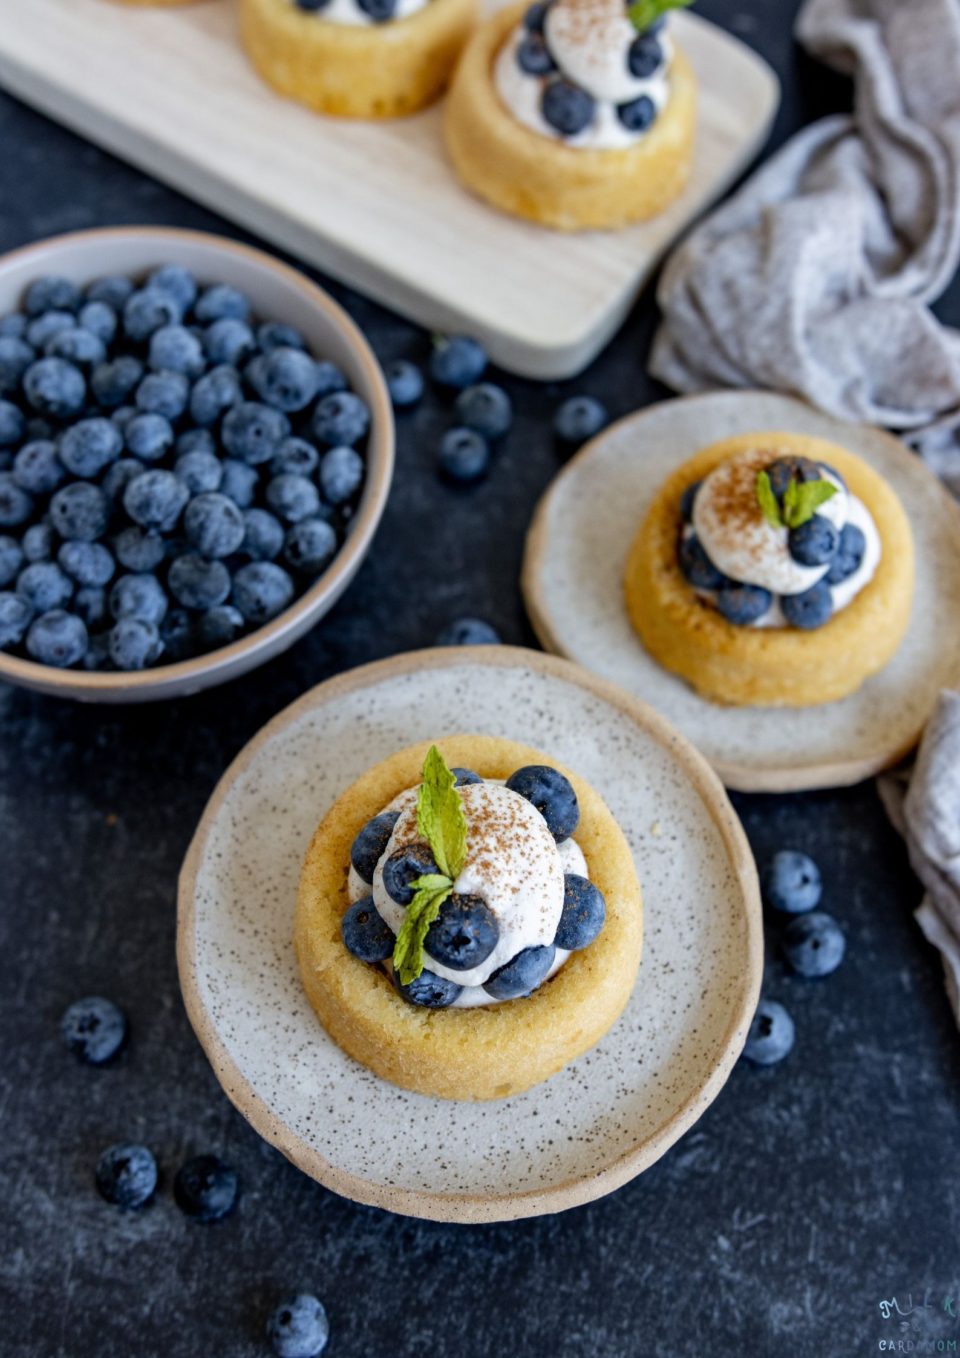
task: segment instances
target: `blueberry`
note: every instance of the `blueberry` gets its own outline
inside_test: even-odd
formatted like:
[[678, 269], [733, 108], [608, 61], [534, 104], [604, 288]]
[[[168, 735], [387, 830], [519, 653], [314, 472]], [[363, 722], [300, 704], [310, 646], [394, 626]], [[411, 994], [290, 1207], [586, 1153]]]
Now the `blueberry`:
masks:
[[447, 337], [437, 337], [430, 358], [430, 373], [433, 379], [441, 385], [457, 389], [463, 389], [478, 382], [486, 368], [488, 360], [486, 352], [478, 340], [463, 334]]
[[829, 621], [833, 612], [832, 592], [826, 581], [822, 580], [802, 594], [786, 595], [782, 596], [780, 601], [784, 616], [789, 624], [800, 629], [809, 630], [817, 628]]
[[289, 605], [294, 593], [293, 581], [287, 572], [273, 562], [252, 562], [240, 567], [233, 580], [233, 603], [243, 615], [248, 624], [259, 625], [267, 622], [283, 611]]
[[181, 312], [185, 314], [194, 304], [197, 298], [198, 290], [196, 281], [191, 272], [182, 266], [166, 265], [155, 270], [148, 276], [147, 287], [170, 295], [176, 302]]
[[79, 327], [73, 327], [59, 332], [48, 340], [44, 347], [44, 354], [59, 357], [74, 363], [78, 368], [90, 370], [105, 360], [107, 351], [104, 342], [91, 332]]
[[156, 576], [146, 573], [123, 575], [116, 580], [110, 592], [110, 609], [114, 619], [136, 618], [157, 625], [161, 622], [167, 610], [168, 604], [166, 593]]
[[78, 413], [82, 407], [86, 396], [86, 382], [80, 370], [65, 359], [53, 357], [40, 359], [28, 368], [23, 379], [23, 390], [29, 404], [40, 413], [60, 418], [67, 418]]
[[438, 646], [455, 646], [500, 644], [501, 639], [497, 631], [488, 623], [483, 620], [471, 617], [462, 617], [451, 622], [437, 634], [434, 644]]
[[746, 584], [739, 584], [731, 581], [723, 585], [716, 596], [716, 606], [721, 615], [734, 625], [747, 626], [761, 619], [769, 610], [773, 602], [773, 595], [768, 591], [760, 587]]
[[88, 482], [73, 482], [56, 490], [50, 502], [50, 515], [54, 527], [61, 537], [67, 540], [76, 539], [92, 541], [102, 536], [106, 529], [109, 516], [109, 506], [106, 496], [100, 488]]
[[319, 462], [319, 452], [312, 444], [301, 438], [291, 437], [283, 440], [270, 464], [270, 473], [275, 476], [287, 472], [309, 477], [317, 469]]
[[477, 896], [454, 893], [445, 900], [436, 918], [427, 929], [424, 946], [432, 958], [441, 965], [456, 970], [468, 970], [483, 963], [496, 948], [499, 938], [499, 930], [496, 918], [483, 899]]
[[472, 770], [461, 767], [454, 767], [450, 770], [455, 776], [455, 786], [459, 787], [478, 784], [483, 782], [482, 777]]
[[85, 1064], [102, 1065], [117, 1054], [124, 1042], [127, 1034], [127, 1020], [122, 1010], [110, 1000], [97, 996], [77, 1000], [68, 1007], [61, 1018], [60, 1031], [67, 1048]]
[[162, 459], [173, 445], [175, 436], [172, 425], [166, 417], [158, 413], [142, 413], [134, 416], [129, 422], [124, 432], [127, 450], [142, 461], [152, 462]]
[[822, 881], [819, 867], [807, 854], [794, 850], [781, 850], [774, 855], [764, 875], [763, 882], [764, 893], [770, 905], [778, 910], [794, 914], [804, 913], [814, 909], [820, 901], [822, 890]]
[[606, 407], [596, 398], [581, 395], [569, 398], [560, 405], [555, 413], [553, 422], [556, 435], [562, 442], [572, 445], [579, 445], [592, 438], [608, 424], [610, 418]]
[[416, 1006], [434, 1009], [446, 1008], [453, 1004], [462, 992], [463, 987], [424, 968], [418, 977], [406, 985], [400, 983], [398, 976], [394, 978], [397, 991], [405, 1001]]
[[51, 561], [53, 555], [57, 536], [51, 523], [47, 521], [41, 521], [30, 526], [23, 535], [21, 542], [24, 557], [29, 562]]
[[761, 998], [752, 1022], [743, 1052], [745, 1058], [759, 1065], [773, 1065], [788, 1055], [794, 1044], [795, 1030], [793, 1021], [786, 1009], [778, 1002]]
[[468, 484], [483, 478], [489, 471], [491, 456], [489, 445], [481, 435], [470, 429], [455, 427], [445, 434], [438, 453], [438, 469], [446, 478], [457, 483]]
[[852, 576], [861, 567], [866, 549], [866, 538], [861, 529], [853, 523], [846, 523], [841, 531], [836, 553], [824, 579], [828, 585], [837, 585]]
[[34, 350], [25, 340], [14, 336], [0, 336], [0, 393], [12, 393], [17, 391], [24, 374], [36, 357]]
[[117, 621], [109, 633], [109, 656], [115, 667], [122, 671], [139, 671], [154, 663], [159, 657], [163, 648], [158, 629], [155, 624], [140, 617], [128, 616]]
[[160, 626], [160, 636], [164, 646], [164, 653], [168, 661], [179, 661], [187, 658], [197, 651], [197, 643], [196, 628], [190, 614], [182, 608], [170, 609]]
[[[100, 627], [108, 621], [108, 606], [106, 590], [102, 587], [94, 586], [82, 586], [77, 590], [72, 602], [72, 610], [83, 622], [89, 631]], [[89, 637], [91, 647], [97, 638]], [[84, 657], [85, 666], [90, 653]], [[94, 668], [100, 668], [97, 664]]]
[[364, 461], [354, 448], [339, 445], [330, 449], [324, 454], [320, 466], [319, 480], [324, 497], [329, 504], [338, 506], [346, 503], [355, 495], [363, 483], [364, 475]]
[[166, 554], [164, 538], [157, 531], [145, 529], [137, 525], [131, 525], [121, 531], [114, 540], [114, 549], [117, 559], [126, 570], [135, 574], [141, 574], [154, 571], [162, 564]]
[[62, 543], [58, 553], [58, 563], [67, 576], [81, 586], [96, 587], [105, 586], [112, 577], [115, 567], [113, 556], [107, 547], [102, 544], [79, 541]]
[[414, 364], [406, 360], [397, 360], [388, 364], [385, 369], [385, 376], [392, 403], [395, 409], [407, 409], [417, 404], [423, 396], [424, 382], [422, 371]]
[[269, 461], [275, 456], [280, 445], [290, 434], [290, 422], [283, 413], [259, 403], [243, 402], [232, 407], [225, 416], [222, 427], [221, 436], [225, 449], [230, 456], [252, 465], [257, 465]]
[[209, 323], [225, 318], [232, 318], [247, 322], [250, 314], [250, 304], [246, 297], [238, 290], [228, 285], [218, 284], [205, 289], [198, 298], [194, 311], [197, 320], [203, 323]]
[[229, 365], [220, 365], [207, 373], [197, 381], [190, 396], [190, 414], [195, 422], [204, 426], [212, 425], [227, 411], [240, 406], [243, 399], [242, 385], [237, 370]]
[[308, 1294], [298, 1294], [281, 1303], [270, 1316], [267, 1325], [267, 1335], [277, 1358], [318, 1358], [326, 1346], [329, 1338], [329, 1327], [324, 1307], [316, 1298]]
[[617, 106], [617, 115], [622, 125], [629, 131], [636, 134], [646, 131], [653, 123], [657, 116], [657, 109], [653, 101], [646, 94], [635, 99], [621, 104]]
[[109, 419], [95, 417], [79, 421], [64, 432], [59, 445], [59, 457], [64, 466], [77, 477], [86, 479], [95, 477], [120, 455], [123, 445], [123, 437]]
[[239, 1190], [239, 1176], [235, 1170], [211, 1153], [191, 1158], [181, 1166], [174, 1179], [174, 1198], [180, 1208], [189, 1216], [201, 1222], [221, 1220], [235, 1208]]
[[5, 590], [0, 595], [0, 648], [7, 648], [21, 643], [34, 614], [30, 603], [19, 595]]
[[567, 778], [552, 766], [530, 765], [515, 771], [507, 781], [506, 786], [526, 799], [542, 814], [551, 833], [559, 843], [574, 833], [580, 820], [578, 800], [573, 787]]
[[98, 1192], [108, 1203], [126, 1209], [134, 1209], [144, 1206], [153, 1195], [156, 1188], [158, 1175], [155, 1159], [149, 1150], [141, 1145], [126, 1143], [111, 1146], [102, 1153], [96, 1165], [95, 1180]]
[[341, 929], [344, 945], [353, 956], [365, 963], [378, 963], [391, 957], [395, 944], [395, 936], [377, 911], [372, 897], [368, 896], [358, 901], [349, 907], [342, 918]]
[[574, 137], [584, 130], [593, 120], [596, 110], [596, 102], [589, 93], [573, 83], [561, 77], [557, 77], [545, 85], [541, 99], [541, 112], [546, 122], [564, 137]]
[[835, 918], [823, 912], [816, 911], [796, 917], [788, 924], [782, 937], [781, 946], [786, 962], [800, 975], [810, 978], [822, 977], [831, 973], [841, 964], [845, 951], [845, 938]]
[[174, 467], [174, 473], [194, 495], [218, 490], [222, 479], [222, 465], [220, 459], [212, 452], [198, 449], [184, 453], [178, 457]]
[[286, 535], [283, 548], [284, 558], [289, 566], [299, 573], [305, 575], [317, 575], [324, 569], [335, 553], [337, 544], [336, 532], [330, 524], [321, 518], [310, 518], [290, 527]]
[[[316, 367], [317, 395], [318, 399], [337, 393], [346, 391], [349, 385], [346, 376], [338, 366], [326, 359], [317, 363]], [[264, 344], [261, 340], [261, 347], [266, 350], [276, 346]], [[292, 346], [292, 340], [287, 343]]]
[[169, 470], [154, 469], [147, 471], [129, 482], [123, 496], [123, 504], [132, 521], [146, 528], [156, 528], [164, 532], [172, 531], [189, 499], [189, 493], [185, 485]]
[[102, 491], [112, 504], [121, 499], [126, 488], [130, 481], [143, 473], [144, 469], [141, 462], [133, 458], [120, 458], [109, 467], [101, 482]]
[[[267, 353], [278, 347], [288, 347], [306, 349], [307, 345], [303, 335], [294, 327], [283, 323], [267, 322], [258, 326], [256, 334], [257, 343], [262, 351]], [[335, 389], [343, 389], [346, 385], [346, 380], [340, 372], [341, 385], [336, 387], [324, 386], [324, 392]], [[319, 366], [339, 372], [332, 363], [324, 362]]]
[[12, 472], [13, 479], [20, 488], [32, 495], [49, 494], [62, 483], [67, 475], [58, 455], [56, 446], [51, 440], [36, 440], [21, 447], [14, 460]]
[[196, 626], [196, 635], [202, 650], [207, 651], [221, 648], [230, 644], [241, 634], [244, 628], [244, 619], [237, 609], [230, 605], [224, 604], [206, 611], [198, 618]]
[[513, 416], [512, 406], [509, 396], [502, 388], [491, 383], [481, 383], [465, 389], [458, 395], [455, 406], [457, 415], [461, 424], [475, 431], [488, 440], [493, 440], [502, 436], [509, 430]]
[[24, 309], [29, 317], [34, 317], [52, 309], [58, 309], [74, 312], [78, 311], [81, 301], [80, 289], [69, 279], [59, 276], [46, 276], [37, 279], [28, 286], [24, 299]]
[[317, 395], [317, 375], [315, 362], [308, 354], [297, 348], [277, 347], [266, 354], [262, 354], [247, 367], [246, 376], [261, 400], [272, 407], [288, 413], [304, 410]]
[[105, 345], [111, 344], [115, 336], [118, 324], [118, 319], [116, 310], [103, 301], [88, 301], [80, 310], [78, 318], [79, 326], [93, 334]]
[[138, 385], [135, 396], [136, 407], [143, 413], [159, 415], [170, 421], [176, 421], [184, 413], [191, 398], [189, 380], [181, 373], [162, 371], [148, 373]]
[[216, 492], [208, 492], [195, 496], [189, 503], [184, 514], [183, 527], [188, 542], [206, 558], [219, 558], [229, 556], [239, 549], [244, 538], [245, 528], [242, 511], [231, 499]]
[[604, 926], [606, 914], [605, 899], [599, 889], [585, 877], [573, 873], [564, 875], [564, 898], [562, 912], [554, 941], [555, 947], [570, 951], [585, 948], [595, 940]]
[[366, 823], [354, 839], [351, 849], [351, 864], [364, 882], [372, 884], [376, 866], [385, 851], [388, 842], [399, 817], [399, 813], [390, 811], [381, 813]]
[[176, 455], [180, 457], [198, 451], [215, 457], [217, 453], [217, 441], [211, 430], [207, 428], [189, 428], [177, 436], [175, 447]]
[[496, 1000], [508, 1000], [528, 996], [543, 982], [554, 963], [556, 951], [554, 944], [544, 946], [535, 946], [524, 949], [493, 973], [484, 984], [484, 990]]
[[540, 77], [545, 76], [557, 69], [542, 33], [531, 31], [526, 34], [516, 49], [516, 59], [521, 70], [528, 74]]
[[147, 288], [134, 292], [128, 299], [123, 308], [123, 325], [126, 335], [136, 343], [145, 342], [158, 330], [164, 326], [178, 323], [182, 319], [183, 311], [176, 298], [168, 292]]
[[24, 338], [26, 332], [27, 324], [27, 318], [22, 312], [14, 312], [0, 316], [0, 337]]
[[41, 613], [60, 608], [70, 600], [74, 590], [74, 584], [57, 563], [50, 561], [37, 561], [26, 566], [17, 578], [16, 593], [28, 602], [34, 612]]
[[271, 510], [288, 523], [295, 523], [316, 515], [320, 507], [320, 496], [316, 485], [305, 477], [290, 473], [284, 473], [271, 479], [266, 488], [265, 499]]
[[27, 342], [35, 349], [44, 348], [48, 342], [58, 334], [62, 332], [76, 327], [76, 320], [74, 315], [68, 311], [58, 310], [52, 310], [44, 313], [29, 324], [26, 334]]
[[0, 471], [0, 528], [16, 527], [26, 522], [33, 512], [33, 499], [17, 483], [13, 473], [9, 471]]
[[225, 602], [230, 594], [231, 584], [230, 573], [220, 560], [208, 561], [197, 554], [186, 554], [175, 558], [171, 564], [168, 576], [168, 584], [171, 592], [178, 602], [186, 608], [204, 610], [217, 606]]
[[183, 325], [173, 324], [158, 328], [150, 338], [148, 353], [148, 365], [156, 371], [167, 371], [193, 378], [199, 377], [206, 369], [206, 359], [203, 347], [199, 339]]
[[791, 557], [800, 564], [811, 567], [826, 564], [835, 556], [839, 542], [839, 534], [835, 526], [823, 515], [815, 514], [799, 526], [790, 530], [788, 536], [788, 546]]
[[255, 469], [245, 463], [232, 459], [225, 459], [222, 463], [222, 477], [219, 489], [242, 508], [248, 508], [253, 502], [258, 481], [258, 474]]
[[256, 342], [253, 332], [247, 322], [231, 317], [224, 317], [209, 325], [203, 335], [203, 344], [208, 358], [212, 364], [239, 365], [256, 349]]
[[243, 511], [244, 535], [240, 551], [254, 560], [274, 560], [280, 553], [284, 544], [284, 527], [272, 513], [260, 508], [254, 508]]
[[383, 885], [389, 897], [399, 905], [406, 906], [413, 900], [414, 892], [410, 884], [420, 876], [428, 874], [436, 874], [438, 869], [429, 846], [425, 844], [415, 843], [397, 849], [384, 861], [382, 873]]
[[543, 3], [532, 3], [526, 10], [523, 17], [523, 25], [529, 32], [542, 32], [547, 13], [550, 7], [549, 0]]
[[0, 539], [0, 588], [4, 588], [15, 579], [23, 565], [24, 555], [22, 548], [15, 538], [4, 534]]
[[773, 493], [782, 499], [791, 481], [808, 482], [822, 479], [821, 470], [818, 464], [807, 458], [790, 456], [777, 459], [767, 467]]
[[630, 74], [641, 81], [651, 78], [663, 64], [664, 58], [663, 50], [658, 39], [647, 31], [638, 35], [633, 41], [628, 51], [627, 63]]
[[695, 589], [708, 590], [720, 590], [727, 582], [727, 578], [720, 572], [707, 555], [698, 538], [693, 533], [682, 537], [678, 552], [678, 563], [685, 578]]
[[341, 391], [325, 396], [319, 401], [313, 415], [313, 431], [320, 441], [332, 446], [341, 445], [353, 445], [362, 439], [369, 428], [370, 416], [368, 408], [360, 397], [350, 391]]
[[681, 515], [684, 521], [688, 523], [692, 522], [695, 502], [697, 494], [703, 481], [697, 481], [686, 488], [683, 493], [680, 504]]
[[22, 443], [26, 433], [26, 421], [24, 415], [16, 405], [5, 400], [0, 400], [0, 448], [8, 447]]
[[89, 302], [103, 303], [116, 312], [120, 312], [135, 289], [131, 280], [123, 276], [115, 275], [96, 280], [87, 287], [85, 295]]
[[397, 0], [357, 0], [358, 7], [370, 17], [373, 21], [378, 23], [388, 21], [394, 17], [397, 5]]
[[61, 609], [55, 609], [43, 614], [32, 623], [26, 636], [26, 648], [29, 656], [40, 663], [59, 668], [68, 668], [82, 661], [88, 642], [87, 630], [81, 619]]
[[90, 381], [92, 393], [102, 407], [120, 407], [134, 391], [141, 381], [144, 372], [143, 365], [138, 358], [128, 355], [123, 355], [98, 365], [93, 370]]

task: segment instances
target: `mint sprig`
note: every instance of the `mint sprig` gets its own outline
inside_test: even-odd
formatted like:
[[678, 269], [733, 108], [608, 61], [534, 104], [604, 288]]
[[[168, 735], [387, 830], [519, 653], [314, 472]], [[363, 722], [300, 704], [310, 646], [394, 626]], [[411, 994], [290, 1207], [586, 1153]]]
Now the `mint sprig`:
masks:
[[792, 477], [783, 496], [782, 507], [773, 490], [769, 474], [765, 471], [759, 471], [756, 481], [756, 498], [767, 521], [774, 527], [798, 528], [814, 516], [821, 505], [837, 494], [837, 486], [824, 479], [816, 481], [802, 482]]
[[757, 476], [756, 485], [756, 497], [766, 520], [774, 527], [783, 527], [783, 520], [778, 500], [773, 490], [769, 474], [765, 471], [760, 471]]
[[423, 952], [427, 932], [453, 888], [466, 860], [467, 828], [462, 802], [456, 787], [456, 777], [448, 767], [436, 746], [432, 746], [425, 759], [417, 801], [417, 830], [427, 841], [440, 872], [433, 874], [424, 874], [410, 883], [415, 894], [406, 911], [403, 923], [397, 935], [392, 958], [394, 969], [402, 984], [406, 985], [420, 976], [424, 968]]
[[644, 32], [649, 28], [663, 15], [672, 10], [689, 6], [694, 0], [636, 0], [633, 4], [629, 6], [627, 13], [630, 20], [639, 32]]

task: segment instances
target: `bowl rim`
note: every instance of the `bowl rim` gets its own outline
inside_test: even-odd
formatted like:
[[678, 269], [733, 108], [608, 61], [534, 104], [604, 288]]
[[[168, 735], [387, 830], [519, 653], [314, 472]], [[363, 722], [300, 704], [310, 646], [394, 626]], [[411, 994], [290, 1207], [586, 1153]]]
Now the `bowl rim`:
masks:
[[[51, 236], [0, 255], [0, 277], [12, 266], [42, 259], [59, 248], [115, 240], [169, 240], [212, 249], [266, 269], [300, 291], [343, 334], [369, 384], [371, 416], [370, 446], [377, 445], [376, 473], [369, 468], [362, 498], [343, 543], [326, 569], [299, 598], [275, 618], [236, 641], [197, 657], [139, 671], [92, 672], [48, 666], [0, 651], [0, 680], [61, 696], [89, 699], [171, 697], [220, 682], [213, 676], [223, 669], [222, 681], [238, 676], [237, 662], [272, 642], [279, 643], [292, 631], [291, 644], [306, 630], [304, 619], [327, 601], [332, 606], [358, 569], [384, 511], [392, 481], [395, 462], [395, 427], [392, 404], [380, 365], [366, 337], [344, 308], [324, 289], [299, 269], [263, 250], [212, 232], [148, 224], [128, 227], [99, 227]], [[263, 657], [265, 663], [276, 651]]]

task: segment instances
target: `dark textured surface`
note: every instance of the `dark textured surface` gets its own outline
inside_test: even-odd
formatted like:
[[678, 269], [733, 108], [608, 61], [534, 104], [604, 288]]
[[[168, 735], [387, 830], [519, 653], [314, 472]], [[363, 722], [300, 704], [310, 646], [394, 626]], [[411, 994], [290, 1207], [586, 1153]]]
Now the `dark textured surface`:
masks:
[[[419, 1223], [352, 1206], [305, 1178], [257, 1138], [225, 1100], [189, 1029], [178, 994], [174, 955], [176, 873], [195, 822], [221, 770], [264, 721], [309, 686], [344, 668], [429, 642], [440, 626], [463, 611], [488, 616], [510, 642], [532, 643], [516, 586], [523, 532], [536, 498], [559, 464], [548, 427], [561, 388], [510, 382], [519, 419], [488, 483], [467, 495], [439, 486], [432, 473], [433, 449], [450, 416], [436, 397], [401, 422], [397, 484], [374, 550], [350, 591], [324, 623], [285, 657], [233, 685], [176, 705], [136, 710], [81, 709], [6, 688], [0, 692], [0, 770], [3, 1155], [0, 1159], [0, 1352], [22, 1358], [183, 1358], [262, 1355], [264, 1318], [279, 1295], [292, 1288], [314, 1289], [329, 1306], [334, 1356], [457, 1354], [459, 1358], [618, 1358], [622, 1355], [857, 1355], [905, 1337], [901, 1324], [957, 1341], [960, 1325], [942, 1307], [958, 1290], [960, 1046], [943, 993], [939, 963], [910, 918], [920, 892], [871, 788], [790, 798], [737, 798], [759, 861], [784, 844], [806, 847], [824, 866], [826, 903], [848, 930], [848, 958], [834, 977], [809, 984], [786, 976], [770, 942], [767, 990], [790, 1006], [798, 1025], [797, 1048], [784, 1066], [763, 1072], [742, 1064], [704, 1120], [651, 1171], [609, 1198], [558, 1217], [473, 1229]], [[70, 228], [126, 222], [166, 223], [232, 232], [220, 221], [0, 95], [0, 249]], [[849, 98], [845, 84], [797, 56], [788, 33], [794, 0], [705, 0], [700, 8], [764, 51], [786, 83], [775, 139]], [[132, 1043], [114, 1067], [82, 1069], [59, 1044], [56, 1021], [67, 1002], [90, 991], [112, 995], [131, 1015]], [[187, 1222], [171, 1200], [172, 1174], [186, 1156], [212, 1149], [239, 1167], [244, 1195], [236, 1216], [213, 1227]], [[141, 1137], [156, 1151], [163, 1179], [156, 1203], [127, 1217], [105, 1207], [92, 1188], [93, 1163], [104, 1144]], [[655, 311], [648, 297], [610, 350], [579, 383], [622, 414], [660, 394], [642, 370]], [[384, 357], [425, 355], [426, 337], [370, 303], [334, 287]], [[927, 1287], [930, 1310], [884, 1320], [881, 1301], [917, 1308]], [[960, 320], [957, 292], [940, 309]]]

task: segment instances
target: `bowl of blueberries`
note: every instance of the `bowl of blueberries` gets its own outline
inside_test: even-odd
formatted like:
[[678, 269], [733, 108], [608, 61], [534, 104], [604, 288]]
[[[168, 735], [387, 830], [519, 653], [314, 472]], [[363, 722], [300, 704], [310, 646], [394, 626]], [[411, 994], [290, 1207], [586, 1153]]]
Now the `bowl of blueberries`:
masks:
[[390, 400], [379, 366], [359, 329], [332, 299], [303, 275], [259, 251], [210, 235], [164, 228], [86, 231], [45, 241], [0, 259], [0, 678], [49, 693], [92, 701], [129, 702], [181, 696], [240, 675], [291, 645], [329, 609], [353, 578], [370, 544], [385, 505], [393, 472], [394, 432]]

